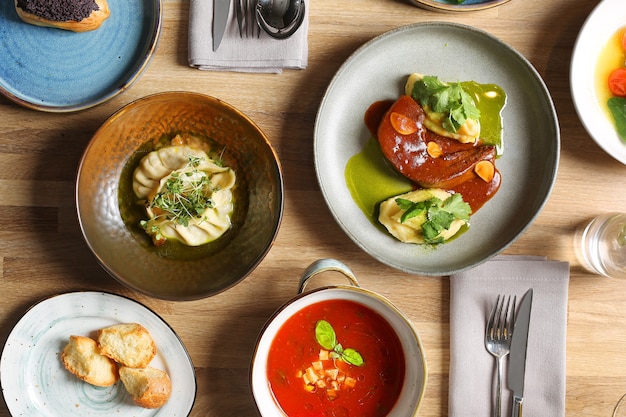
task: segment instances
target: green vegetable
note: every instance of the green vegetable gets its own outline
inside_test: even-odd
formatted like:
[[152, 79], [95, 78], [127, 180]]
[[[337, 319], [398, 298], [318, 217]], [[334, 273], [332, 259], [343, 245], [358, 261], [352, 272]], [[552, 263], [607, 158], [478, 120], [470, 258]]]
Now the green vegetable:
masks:
[[443, 123], [443, 127], [450, 132], [456, 132], [465, 122], [468, 119], [478, 120], [480, 117], [480, 111], [476, 106], [472, 97], [463, 88], [460, 82], [448, 84], [441, 81], [435, 76], [425, 76], [413, 85], [412, 97], [416, 100], [423, 106], [427, 107], [434, 112], [443, 113], [446, 118]]
[[324, 348], [331, 351], [331, 358], [338, 359], [355, 366], [363, 366], [364, 361], [359, 352], [351, 348], [344, 348], [341, 344], [337, 342], [336, 334], [331, 324], [324, 320], [319, 320], [316, 324], [315, 333], [317, 342]]
[[620, 137], [622, 141], [626, 142], [626, 98], [618, 97], [613, 97], [608, 100], [608, 107], [613, 117], [617, 132]]
[[394, 201], [404, 212], [401, 217], [401, 222], [403, 223], [412, 218], [426, 213], [426, 220], [422, 225], [422, 232], [426, 243], [431, 244], [443, 243], [443, 238], [439, 236], [442, 231], [449, 229], [453, 221], [457, 219], [464, 220], [469, 220], [471, 212], [471, 207], [462, 198], [461, 194], [453, 194], [444, 201], [436, 197], [424, 201], [414, 202], [406, 199], [398, 198]]
[[149, 207], [153, 208], [157, 208], [163, 211], [166, 218], [184, 226], [188, 226], [190, 218], [199, 218], [207, 208], [213, 207], [214, 203], [210, 197], [213, 191], [210, 182], [210, 177], [196, 168], [201, 163], [201, 158], [195, 157], [190, 157], [188, 165], [191, 169], [183, 173], [173, 172], [163, 187], [149, 203]]

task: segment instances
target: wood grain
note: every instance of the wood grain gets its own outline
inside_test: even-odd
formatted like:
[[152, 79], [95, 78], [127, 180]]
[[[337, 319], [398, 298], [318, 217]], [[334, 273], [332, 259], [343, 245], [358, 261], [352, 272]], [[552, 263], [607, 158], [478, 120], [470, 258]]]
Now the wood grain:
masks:
[[[568, 314], [566, 415], [611, 416], [614, 406], [626, 389], [626, 282], [589, 275], [581, 268], [572, 245], [576, 228], [600, 212], [626, 210], [625, 167], [603, 152], [586, 133], [574, 111], [569, 88], [569, 61], [578, 30], [598, 0], [513, 0], [498, 8], [465, 14], [449, 14], [426, 11], [399, 0], [316, 0], [310, 2], [309, 63], [307, 70], [271, 75], [197, 71], [187, 66], [188, 1], [164, 0], [163, 30], [158, 49], [147, 71], [127, 92], [98, 107], [73, 114], [46, 114], [22, 108], [0, 96], [0, 273], [0, 345], [5, 342], [12, 328], [27, 308], [43, 297], [74, 290], [105, 290], [131, 297], [154, 309], [176, 330], [188, 349], [197, 373], [198, 391], [191, 417], [258, 416], [248, 385], [248, 367], [258, 333], [273, 311], [297, 293], [297, 279], [311, 261], [330, 256], [346, 262], [356, 272], [362, 286], [385, 295], [411, 318], [422, 337], [429, 369], [429, 379], [421, 416], [447, 416], [449, 353], [449, 283], [446, 277], [411, 276], [382, 265], [360, 250], [335, 223], [318, 188], [313, 162], [313, 130], [317, 108], [333, 75], [350, 54], [365, 42], [386, 31], [414, 22], [445, 21], [467, 24], [486, 30], [517, 49], [537, 68], [553, 96], [562, 131], [562, 147], [559, 171], [553, 194], [536, 221], [505, 253], [539, 255], [572, 263]], [[73, 197], [75, 176], [80, 157], [95, 130], [121, 106], [146, 95], [167, 90], [188, 90], [216, 96], [245, 112], [267, 133], [283, 165], [286, 198], [284, 219], [273, 248], [260, 265], [242, 284], [209, 299], [178, 303], [152, 299], [124, 288], [101, 269], [82, 239], [77, 222]], [[10, 416], [4, 400], [0, 399], [0, 417]]]

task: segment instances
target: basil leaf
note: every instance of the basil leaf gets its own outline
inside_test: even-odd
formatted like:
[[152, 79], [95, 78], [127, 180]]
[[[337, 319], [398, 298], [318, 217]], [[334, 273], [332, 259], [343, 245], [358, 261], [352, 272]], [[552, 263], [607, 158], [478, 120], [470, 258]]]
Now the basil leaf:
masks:
[[613, 97], [608, 100], [607, 104], [614, 120], [616, 129], [618, 134], [622, 140], [626, 142], [626, 98], [618, 97]]
[[323, 320], [319, 320], [316, 325], [315, 332], [316, 339], [319, 344], [324, 348], [328, 350], [333, 350], [337, 344], [336, 335], [334, 330], [332, 326], [327, 321]]
[[472, 211], [470, 205], [464, 201], [461, 194], [455, 193], [450, 197], [443, 202], [443, 208], [447, 211], [451, 213], [458, 219], [465, 220], [469, 220]]
[[362, 366], [364, 362], [364, 361], [361, 355], [355, 350], [351, 348], [347, 348], [343, 350], [342, 356], [341, 356], [344, 361], [355, 366]]
[[413, 85], [413, 89], [411, 93], [412, 97], [423, 106], [428, 106], [432, 111], [444, 114], [446, 118], [443, 122], [443, 127], [450, 132], [455, 132], [465, 123], [467, 119], [479, 120], [480, 116], [480, 111], [477, 107], [471, 95], [467, 93], [459, 82], [448, 84], [441, 81], [435, 76], [425, 76]]

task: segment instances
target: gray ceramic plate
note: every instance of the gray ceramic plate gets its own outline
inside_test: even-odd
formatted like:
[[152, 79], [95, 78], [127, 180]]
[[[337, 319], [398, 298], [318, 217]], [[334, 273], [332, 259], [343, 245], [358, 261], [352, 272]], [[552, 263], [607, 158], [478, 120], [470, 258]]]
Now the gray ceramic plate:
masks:
[[[318, 112], [314, 135], [314, 161], [321, 190], [332, 213], [339, 225], [359, 247], [383, 263], [410, 273], [425, 275], [448, 275], [481, 263], [504, 250], [526, 230], [544, 206], [551, 192], [557, 174], [560, 146], [560, 135], [556, 113], [549, 93], [539, 74], [522, 55], [489, 34], [471, 27], [456, 24], [432, 22], [405, 26], [381, 35], [362, 46], [343, 64], [329, 85]], [[507, 92], [508, 102], [503, 112], [504, 134], [504, 154], [496, 163], [502, 175], [502, 185], [497, 195], [472, 217], [470, 230], [459, 238], [436, 249], [401, 243], [370, 222], [351, 197], [344, 174], [347, 161], [362, 150], [370, 135], [363, 121], [365, 111], [374, 101], [397, 98], [402, 92], [407, 76], [413, 72], [436, 75], [445, 80], [472, 80], [482, 83], [496, 83]]]
[[[58, 295], [41, 301], [28, 310], [11, 331], [2, 353], [0, 371], [3, 394], [11, 415], [29, 417], [89, 416], [150, 417], [183, 417], [188, 415], [194, 403], [196, 391], [196, 382], [193, 364], [182, 342], [170, 327], [159, 316], [143, 305], [130, 299], [113, 294], [96, 292], [77, 292]], [[120, 381], [111, 387], [97, 387], [83, 382], [65, 370], [60, 358], [60, 353], [72, 335], [95, 337], [96, 330], [111, 325], [136, 321], [146, 327], [154, 339], [158, 352], [150, 365], [168, 372], [172, 383], [172, 394], [168, 402], [161, 408], [150, 410], [135, 405]]]

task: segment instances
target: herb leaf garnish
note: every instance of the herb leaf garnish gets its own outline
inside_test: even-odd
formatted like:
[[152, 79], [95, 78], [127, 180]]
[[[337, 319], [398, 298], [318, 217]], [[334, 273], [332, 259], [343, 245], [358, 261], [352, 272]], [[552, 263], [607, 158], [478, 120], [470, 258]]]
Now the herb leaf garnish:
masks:
[[428, 75], [413, 84], [412, 97], [419, 102], [422, 106], [426, 106], [436, 113], [445, 113], [446, 117], [443, 123], [443, 127], [450, 132], [456, 132], [465, 123], [466, 119], [478, 120], [480, 117], [480, 111], [476, 106], [472, 97], [462, 87], [460, 82], [452, 83], [448, 84], [443, 82], [437, 77]]
[[608, 100], [608, 107], [613, 117], [615, 124], [617, 132], [622, 141], [626, 142], [626, 98], [620, 97], [613, 97]]
[[453, 194], [444, 201], [436, 197], [433, 197], [427, 200], [416, 202], [406, 199], [398, 198], [394, 201], [404, 212], [399, 220], [403, 223], [414, 217], [424, 214], [426, 215], [426, 220], [421, 226], [425, 242], [429, 244], [443, 243], [444, 239], [438, 235], [443, 231], [449, 229], [453, 221], [457, 219], [462, 220], [469, 220], [471, 212], [471, 207], [462, 198], [461, 194]]
[[212, 189], [209, 176], [198, 168], [203, 158], [190, 156], [187, 166], [188, 170], [184, 172], [173, 172], [168, 179], [160, 191], [156, 194], [152, 200], [148, 202], [150, 208], [159, 210], [166, 219], [173, 221], [183, 226], [187, 227], [191, 218], [198, 218], [204, 213], [207, 208], [212, 208], [214, 203], [210, 196], [214, 190]]
[[316, 340], [323, 348], [331, 351], [331, 358], [338, 359], [355, 366], [363, 366], [364, 361], [359, 352], [352, 348], [344, 348], [337, 340], [336, 334], [331, 324], [325, 320], [319, 320], [316, 324], [315, 330]]

